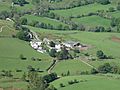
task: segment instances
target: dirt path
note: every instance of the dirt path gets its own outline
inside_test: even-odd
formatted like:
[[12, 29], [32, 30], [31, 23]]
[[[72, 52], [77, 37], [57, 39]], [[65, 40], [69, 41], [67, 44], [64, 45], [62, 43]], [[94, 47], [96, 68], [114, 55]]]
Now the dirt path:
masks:
[[4, 30], [2, 29], [6, 26], [2, 26], [0, 29], [0, 33]]
[[88, 66], [97, 70], [97, 68], [96, 68], [92, 65], [81, 59], [79, 60]]

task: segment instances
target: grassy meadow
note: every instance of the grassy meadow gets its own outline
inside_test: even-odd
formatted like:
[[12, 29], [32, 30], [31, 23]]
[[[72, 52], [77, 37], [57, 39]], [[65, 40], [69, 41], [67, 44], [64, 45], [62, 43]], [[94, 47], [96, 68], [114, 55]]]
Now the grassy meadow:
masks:
[[[60, 79], [53, 82], [51, 83], [54, 85], [59, 89], [57, 90], [111, 90], [116, 89], [114, 90], [119, 90], [119, 83], [120, 83], [119, 79], [115, 79], [114, 77], [98, 76], [100, 75], [97, 76], [87, 75], [83, 75], [79, 76], [72, 76], [64, 77]], [[68, 84], [68, 81], [73, 80], [76, 79], [80, 81], [81, 82], [71, 85]], [[60, 83], [64, 83], [62, 84], [66, 86], [64, 87], [60, 87]]]
[[[18, 30], [16, 30], [13, 26], [14, 22], [5, 20], [0, 20], [0, 70], [0, 74], [1, 76], [2, 71], [5, 70], [11, 70], [13, 75], [13, 78], [4, 77], [0, 76], [0, 84], [0, 88], [12, 87], [19, 88], [24, 89], [22, 90], [27, 90], [27, 85], [28, 83], [21, 80], [21, 78], [25, 71], [26, 75], [28, 71], [27, 66], [31, 66], [37, 69], [38, 68], [44, 72], [39, 72], [39, 74], [43, 76], [49, 73], [45, 70], [51, 65], [53, 58], [47, 53], [40, 53], [35, 50], [30, 46], [29, 42], [24, 41], [17, 38], [13, 38], [12, 36], [17, 34]], [[112, 59], [106, 59], [102, 60], [96, 59], [95, 61], [89, 60], [83, 60], [86, 62], [96, 68], [105, 63], [109, 63], [113, 65], [118, 65], [120, 68], [120, 33], [108, 32], [91, 32], [75, 30], [54, 30], [39, 28], [32, 27], [27, 25], [23, 25], [28, 28], [32, 31], [36, 32], [40, 39], [47, 38], [53, 40], [69, 41], [77, 41], [81, 43], [89, 46], [88, 50], [83, 51], [79, 51], [81, 56], [87, 53], [91, 56], [96, 57], [96, 53], [98, 50], [102, 50], [107, 56], [111, 56], [114, 58]], [[80, 75], [81, 72], [85, 72], [86, 71], [90, 72], [92, 68], [88, 65], [81, 61], [81, 57], [71, 60], [67, 60], [59, 61], [51, 71], [57, 73], [60, 78], [50, 83], [50, 84], [54, 85], [57, 89], [58, 90], [111, 90], [116, 89], [114, 90], [119, 90], [120, 86], [119, 84], [120, 82], [120, 75], [106, 74], [108, 75]], [[75, 16], [76, 17], [80, 15], [85, 15], [91, 12], [96, 12], [99, 10], [105, 10], [103, 11], [109, 10], [110, 6], [116, 8], [117, 2], [119, 2], [120, 0], [111, 0], [112, 2], [111, 4], [105, 5], [100, 4], [96, 3], [78, 7], [76, 7], [69, 9], [54, 10], [50, 10], [50, 12], [53, 12], [58, 15], [61, 16], [65, 17], [65, 19], [67, 19], [71, 16]], [[110, 27], [111, 20], [103, 18], [98, 16], [93, 15], [91, 16], [84, 17], [78, 18], [72, 18], [71, 20], [75, 23], [82, 24], [87, 28], [99, 26], [102, 26], [106, 28]], [[62, 20], [51, 19], [45, 16], [45, 17], [40, 16], [36, 16], [32, 13], [31, 15], [27, 14], [24, 15], [19, 18], [27, 18], [29, 24], [33, 21], [37, 21], [42, 22], [46, 24], [50, 24], [56, 27], [60, 25], [61, 24], [64, 26], [68, 26], [68, 25], [62, 22], [60, 21]], [[37, 7], [36, 6], [32, 4], [32, 0], [26, 0], [30, 3], [23, 6], [16, 5], [14, 6], [17, 12], [21, 11], [28, 11], [33, 10]], [[47, 4], [54, 7], [55, 8], [60, 7], [64, 7], [65, 4], [69, 4], [76, 0], [64, 0], [61, 2], [56, 2], [50, 3], [45, 0], [46, 4]], [[11, 1], [12, 0], [4, 0], [4, 2], [0, 1], [0, 12], [5, 10], [10, 11]], [[114, 17], [119, 18], [120, 16], [120, 11], [117, 11], [113, 12], [109, 12], [107, 13]], [[80, 82], [72, 85], [67, 84], [69, 83], [67, 82], [76, 79]], [[68, 70], [70, 72], [70, 76], [61, 77], [62, 75], [60, 74], [67, 74]], [[22, 54], [28, 59], [24, 60], [21, 60], [20, 57], [21, 53]], [[31, 59], [32, 57], [41, 59], [41, 61], [36, 60], [35, 62]], [[64, 83], [65, 87], [60, 87], [60, 83]], [[17, 70], [22, 70], [18, 73]], [[111, 29], [117, 29], [115, 28], [117, 27], [113, 28]]]
[[[87, 16], [89, 17], [78, 18], [74, 18], [71, 20], [77, 23], [85, 25], [87, 27], [93, 27], [98, 26], [109, 27], [110, 25], [110, 23], [111, 21], [107, 19], [101, 18], [103, 17], [95, 16]], [[103, 22], [104, 22], [104, 23], [103, 24]]]
[[45, 17], [42, 17], [30, 15], [25, 15], [21, 18], [27, 18], [28, 22], [29, 23], [33, 21], [37, 21], [42, 22], [46, 24], [50, 24], [56, 26], [60, 25], [60, 24], [64, 26], [66, 25], [67, 27], [67, 25], [59, 21]]
[[87, 14], [91, 12], [95, 12], [99, 10], [107, 10], [111, 7], [115, 7], [115, 5], [113, 4], [104, 5], [98, 4], [94, 3], [96, 4], [84, 5], [86, 6], [76, 7], [71, 9], [61, 10], [55, 10], [51, 11], [53, 10], [50, 11], [53, 12], [57, 14], [65, 17], [74, 16], [82, 15]]

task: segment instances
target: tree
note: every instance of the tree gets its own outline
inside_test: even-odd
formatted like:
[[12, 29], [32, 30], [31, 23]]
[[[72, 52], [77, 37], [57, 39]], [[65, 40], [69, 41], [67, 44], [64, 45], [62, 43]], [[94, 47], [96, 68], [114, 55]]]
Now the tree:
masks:
[[57, 51], [55, 49], [51, 49], [49, 53], [50, 56], [52, 57], [56, 57], [56, 55]]
[[31, 34], [29, 29], [25, 27], [22, 27], [22, 31], [21, 29], [16, 35], [16, 37], [22, 40], [26, 41], [30, 41], [32, 37], [30, 36], [33, 34]]
[[120, 12], [120, 5], [118, 5], [117, 7], [117, 11], [118, 9]]
[[106, 55], [104, 55], [103, 51], [99, 50], [98, 52], [97, 50], [96, 56], [100, 59], [105, 59], [106, 57]]
[[21, 79], [24, 81], [26, 81], [26, 74], [25, 71]]
[[0, 19], [5, 19], [13, 16], [12, 15], [10, 12], [6, 11], [1, 11], [0, 14]]
[[109, 10], [110, 12], [114, 12], [115, 10], [115, 8], [114, 7], [110, 7]]
[[24, 60], [28, 59], [22, 54], [20, 54], [19, 58], [23, 60]]
[[24, 6], [22, 5], [29, 3], [24, 0], [13, 0], [11, 1], [15, 4], [19, 4], [17, 5]]
[[27, 18], [21, 18], [20, 21], [21, 24], [23, 25], [27, 25]]
[[70, 72], [69, 69], [66, 75], [69, 76], [70, 74]]
[[60, 83], [60, 87], [64, 87], [66, 86], [62, 83]]
[[49, 83], [55, 80], [56, 78], [57, 80], [57, 74], [56, 73], [53, 73], [46, 75], [43, 77], [46, 82]]
[[110, 73], [112, 71], [112, 67], [109, 63], [105, 63], [105, 64], [98, 67], [98, 72], [101, 73], [105, 73], [103, 74], [107, 73]]
[[91, 68], [91, 74], [97, 74], [99, 72], [97, 70], [93, 68], [92, 70]]
[[28, 86], [28, 90], [45, 90], [48, 86], [48, 85], [44, 80], [42, 77], [39, 77], [37, 72], [35, 71], [29, 71], [28, 74], [29, 85]]
[[69, 57], [69, 53], [65, 46], [64, 46], [60, 49], [62, 50], [58, 52], [56, 56], [59, 60], [68, 59]]
[[52, 41], [51, 40], [49, 44], [50, 46], [51, 47], [55, 47], [55, 43]]

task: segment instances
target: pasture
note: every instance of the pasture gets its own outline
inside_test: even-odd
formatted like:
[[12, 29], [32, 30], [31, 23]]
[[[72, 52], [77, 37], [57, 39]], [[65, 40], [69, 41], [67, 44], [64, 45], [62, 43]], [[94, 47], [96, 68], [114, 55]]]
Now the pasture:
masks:
[[[59, 89], [57, 90], [111, 90], [116, 89], [114, 90], [119, 90], [120, 86], [119, 85], [120, 82], [119, 79], [115, 79], [114, 77], [101, 76], [97, 75], [96, 76], [92, 75], [83, 75], [79, 76], [72, 76], [64, 77], [51, 83], [52, 84], [56, 87]], [[76, 79], [81, 82], [77, 83], [76, 83], [72, 85], [67, 84], [69, 83], [67, 82], [75, 79]], [[60, 87], [60, 83], [64, 83], [62, 84], [66, 86], [64, 87]]]
[[[111, 21], [107, 19], [101, 18], [103, 17], [95, 16], [87, 16], [89, 17], [78, 18], [74, 18], [71, 20], [77, 23], [85, 25], [85, 27], [89, 27], [87, 28], [98, 26], [109, 27], [110, 25], [110, 23]], [[104, 22], [104, 23], [103, 24], [103, 22]]]
[[85, 64], [79, 60], [75, 59], [77, 60], [67, 60], [58, 62], [57, 64], [52, 71], [55, 72], [59, 75], [61, 75], [63, 72], [63, 74], [67, 74], [68, 70], [70, 73], [70, 75], [79, 75], [81, 72], [86, 71], [90, 71], [92, 68]]
[[59, 21], [45, 17], [41, 17], [32, 15], [26, 15], [21, 18], [27, 18], [29, 24], [30, 23], [33, 21], [37, 21], [42, 22], [46, 24], [50, 24], [56, 27], [61, 24], [61, 25], [65, 26], [67, 25]]
[[86, 6], [76, 7], [71, 9], [61, 10], [51, 10], [51, 12], [53, 12], [61, 16], [65, 17], [76, 16], [81, 15], [85, 15], [91, 12], [95, 12], [99, 10], [107, 10], [111, 7], [115, 7], [115, 5], [113, 4], [104, 5], [98, 4], [94, 3], [96, 4], [84, 5]]

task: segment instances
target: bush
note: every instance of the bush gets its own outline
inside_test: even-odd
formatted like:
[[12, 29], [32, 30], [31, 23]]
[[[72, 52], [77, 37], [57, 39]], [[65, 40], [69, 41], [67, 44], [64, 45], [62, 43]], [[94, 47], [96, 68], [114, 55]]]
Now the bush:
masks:
[[66, 86], [62, 83], [60, 83], [60, 87], [64, 87]]
[[93, 68], [92, 70], [91, 68], [91, 74], [97, 74], [99, 72], [97, 70]]
[[110, 0], [97, 0], [97, 2], [104, 5], [109, 4], [110, 4]]
[[51, 49], [49, 53], [50, 56], [52, 57], [56, 57], [56, 55], [57, 51], [55, 49]]
[[69, 86], [70, 85], [74, 84], [74, 81], [70, 80], [72, 81], [68, 81]]
[[26, 60], [27, 58], [22, 54], [19, 56], [21, 60]]
[[36, 61], [36, 60], [33, 56], [31, 59], [32, 61]]
[[79, 83], [79, 81], [75, 79], [74, 78], [74, 83]]
[[99, 50], [98, 52], [97, 50], [96, 56], [100, 59], [106, 59], [106, 55], [102, 52], [104, 51]]
[[106, 74], [107, 73], [111, 73], [113, 67], [108, 63], [105, 63], [105, 64], [98, 67], [98, 72], [101, 73]]
[[120, 12], [120, 5], [118, 5], [117, 7], [117, 11], [118, 9]]
[[57, 80], [57, 74], [56, 73], [53, 73], [46, 75], [43, 77], [46, 82], [49, 83], [55, 80], [56, 78]]
[[115, 10], [115, 8], [114, 7], [110, 7], [109, 10], [109, 12], [114, 12]]
[[18, 69], [17, 68], [16, 72], [22, 72], [22, 70]]

